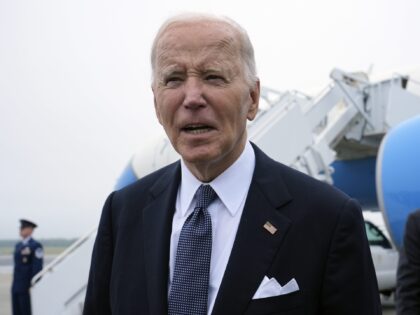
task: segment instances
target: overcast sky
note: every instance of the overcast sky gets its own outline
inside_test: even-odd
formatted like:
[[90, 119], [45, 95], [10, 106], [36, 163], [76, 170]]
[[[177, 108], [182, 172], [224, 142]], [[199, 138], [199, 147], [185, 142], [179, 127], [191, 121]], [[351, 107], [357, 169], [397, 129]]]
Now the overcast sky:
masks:
[[374, 73], [416, 68], [420, 67], [420, 5], [420, 1], [363, 0], [341, 1], [281, 1], [277, 0], [249, 1], [214, 0], [210, 1], [80, 0], [0, 0], [0, 239], [17, 237], [19, 218], [28, 218], [39, 224], [35, 237], [79, 237], [97, 224], [104, 199], [112, 190], [116, 180], [134, 152], [140, 150], [146, 137], [161, 130], [154, 116], [150, 80], [149, 52], [152, 40], [160, 24], [170, 15], [185, 11], [198, 11], [222, 14], [232, 17], [247, 29], [255, 47], [258, 71], [262, 84], [279, 90], [296, 89], [305, 92], [317, 87], [322, 88], [329, 82], [329, 73], [335, 67], [350, 71], [368, 70], [372, 65]]

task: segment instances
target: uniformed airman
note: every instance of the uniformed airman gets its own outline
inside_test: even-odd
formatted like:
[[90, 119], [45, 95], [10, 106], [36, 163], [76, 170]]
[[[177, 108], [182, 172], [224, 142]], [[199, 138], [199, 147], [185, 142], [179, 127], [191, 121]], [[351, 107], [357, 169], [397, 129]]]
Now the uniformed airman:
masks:
[[34, 223], [25, 219], [21, 219], [20, 234], [22, 240], [16, 244], [14, 254], [14, 269], [12, 287], [12, 305], [13, 315], [31, 315], [30, 291], [31, 279], [43, 268], [43, 249], [42, 244], [32, 238], [33, 230], [38, 226]]

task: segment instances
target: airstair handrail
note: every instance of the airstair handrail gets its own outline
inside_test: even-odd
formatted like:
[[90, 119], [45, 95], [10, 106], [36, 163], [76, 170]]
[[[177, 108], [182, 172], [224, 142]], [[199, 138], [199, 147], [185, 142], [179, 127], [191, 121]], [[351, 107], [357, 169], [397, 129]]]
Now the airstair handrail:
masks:
[[66, 249], [52, 261], [46, 266], [37, 274], [32, 278], [31, 284], [32, 286], [36, 284], [44, 275], [50, 272], [70, 254], [73, 252], [89, 239], [93, 233], [97, 232], [97, 227], [95, 227], [83, 236], [81, 237]]

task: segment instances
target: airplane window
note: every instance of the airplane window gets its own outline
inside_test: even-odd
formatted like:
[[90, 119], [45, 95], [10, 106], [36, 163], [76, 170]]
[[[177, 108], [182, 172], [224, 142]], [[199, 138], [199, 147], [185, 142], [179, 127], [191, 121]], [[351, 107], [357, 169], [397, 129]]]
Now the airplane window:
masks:
[[369, 243], [369, 245], [373, 246], [371, 245], [381, 246], [385, 248], [392, 248], [391, 244], [390, 243], [383, 233], [373, 224], [371, 222], [365, 221], [365, 225], [367, 236]]

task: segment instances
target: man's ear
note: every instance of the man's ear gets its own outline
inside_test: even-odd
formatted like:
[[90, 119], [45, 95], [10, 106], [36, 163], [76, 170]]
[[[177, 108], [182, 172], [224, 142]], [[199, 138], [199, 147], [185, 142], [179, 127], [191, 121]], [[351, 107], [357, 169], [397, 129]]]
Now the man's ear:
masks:
[[153, 101], [154, 99], [154, 103], [155, 113], [157, 118], [160, 124], [162, 125], [161, 117], [159, 109], [157, 104], [156, 99], [155, 93], [153, 85], [152, 86], [152, 91], [154, 96]]
[[250, 92], [250, 97], [251, 103], [248, 110], [247, 116], [248, 120], [252, 121], [255, 117], [258, 111], [259, 106], [260, 94], [260, 82], [258, 78], [255, 83], [250, 89], [249, 94]]

